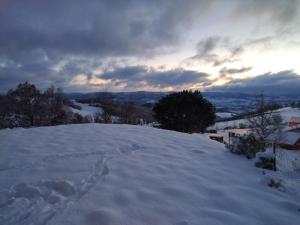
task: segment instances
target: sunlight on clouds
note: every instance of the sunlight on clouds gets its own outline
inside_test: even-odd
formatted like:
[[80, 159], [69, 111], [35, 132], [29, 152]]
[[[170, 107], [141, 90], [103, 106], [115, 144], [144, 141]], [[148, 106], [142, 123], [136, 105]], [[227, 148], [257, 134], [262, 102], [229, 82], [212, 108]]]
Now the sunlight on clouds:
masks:
[[213, 86], [220, 86], [224, 85], [233, 79], [229, 77], [221, 77], [217, 78], [213, 83]]
[[101, 85], [111, 83], [111, 82], [110, 80], [106, 80], [93, 76], [89, 81], [90, 84], [95, 85]]
[[82, 85], [86, 85], [88, 83], [88, 79], [86, 75], [84, 74], [79, 74], [75, 76], [74, 76], [70, 82], [71, 85], [82, 86]]
[[259, 54], [248, 54], [244, 56], [243, 61], [244, 63], [248, 65], [253, 66], [253, 71], [243, 74], [243, 76], [236, 75], [232, 78], [254, 77], [252, 76], [257, 75], [272, 71], [273, 72], [278, 72], [280, 71], [293, 69], [294, 71], [299, 73], [300, 71], [300, 66], [298, 62], [299, 56], [299, 49], [298, 48], [298, 52], [294, 51], [274, 50], [268, 53], [264, 54], [263, 53]]
[[201, 90], [201, 92], [204, 88], [204, 87], [202, 83], [198, 83], [194, 84], [190, 86], [183, 88], [186, 89]]
[[174, 87], [170, 86], [166, 87], [164, 87], [163, 90], [166, 91], [174, 91]]

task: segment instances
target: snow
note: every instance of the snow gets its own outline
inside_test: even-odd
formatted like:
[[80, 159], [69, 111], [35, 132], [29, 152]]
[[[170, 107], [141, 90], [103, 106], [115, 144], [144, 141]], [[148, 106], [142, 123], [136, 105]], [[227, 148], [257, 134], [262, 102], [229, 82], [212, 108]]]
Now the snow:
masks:
[[226, 128], [237, 128], [241, 125], [239, 124], [243, 124], [247, 126], [248, 122], [247, 119], [239, 119], [235, 120], [225, 121], [215, 123], [214, 125], [209, 127], [208, 129], [221, 130], [225, 129]]
[[24, 129], [20, 128], [0, 130], [0, 224], [6, 225], [13, 224], [81, 225], [112, 224], [148, 225], [152, 224], [159, 225], [244, 225], [263, 224], [294, 225], [299, 224], [299, 196], [287, 188], [271, 188], [267, 184], [276, 174], [272, 172], [266, 172], [254, 167], [253, 162], [241, 156], [233, 155], [225, 149], [223, 144], [210, 140], [204, 135], [193, 135], [141, 126], [97, 124], [80, 124]]
[[70, 107], [70, 108], [73, 113], [77, 113], [83, 116], [92, 116], [92, 118], [93, 118], [95, 114], [100, 113], [102, 113], [102, 109], [98, 107], [92, 106], [88, 105], [90, 104], [85, 104], [77, 102], [74, 99], [73, 102], [76, 106], [77, 105], [81, 107], [80, 111], [79, 109], [77, 109]]
[[256, 158], [261, 158], [274, 159], [275, 157], [275, 155], [272, 150], [268, 150], [264, 152], [257, 152], [256, 154]]
[[284, 122], [288, 122], [291, 118], [296, 117], [296, 118], [300, 116], [300, 110], [299, 108], [285, 107], [286, 108], [282, 108], [276, 111], [278, 114], [279, 112], [282, 117]]
[[223, 136], [223, 140], [227, 143], [229, 143], [229, 134], [230, 132], [236, 134], [234, 135], [241, 136], [248, 135], [252, 133], [252, 129], [246, 128], [242, 129], [230, 129], [222, 130], [218, 130], [218, 135]]
[[296, 143], [300, 138], [300, 129], [296, 129], [298, 130], [292, 130], [284, 132], [283, 132], [280, 142], [286, 144], [295, 145]]
[[300, 180], [300, 151], [288, 150], [280, 148], [277, 148], [276, 150], [276, 154], [277, 166], [280, 171], [298, 171], [299, 177]]
[[[280, 114], [283, 120], [283, 123], [287, 123], [291, 118], [300, 116], [300, 109], [298, 108], [285, 107], [274, 111], [274, 115], [276, 114]], [[247, 119], [236, 119], [238, 120], [234, 120], [219, 122], [216, 123], [212, 126], [208, 128], [211, 129], [221, 130], [228, 127], [239, 127], [240, 124], [245, 124], [247, 127], [248, 122]]]
[[217, 117], [222, 118], [231, 118], [234, 114], [227, 112], [218, 112], [216, 113]]
[[289, 120], [296, 123], [300, 123], [300, 117], [293, 117]]

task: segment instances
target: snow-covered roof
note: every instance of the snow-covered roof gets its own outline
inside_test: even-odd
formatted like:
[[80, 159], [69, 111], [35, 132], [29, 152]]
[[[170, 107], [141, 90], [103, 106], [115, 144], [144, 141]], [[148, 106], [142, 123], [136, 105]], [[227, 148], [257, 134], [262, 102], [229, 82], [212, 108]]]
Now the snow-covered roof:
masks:
[[209, 137], [221, 137], [219, 138], [224, 137], [220, 134], [209, 134]]
[[252, 129], [248, 128], [243, 128], [245, 129], [229, 129], [226, 131], [241, 135], [249, 134], [253, 132]]
[[290, 121], [288, 122], [295, 122], [300, 123], [300, 117], [291, 117]]
[[296, 143], [300, 138], [300, 129], [295, 129], [297, 130], [292, 130], [284, 132], [283, 135], [281, 143], [292, 145], [296, 144]]
[[234, 115], [232, 113], [226, 112], [217, 112], [216, 115], [221, 118], [230, 118]]

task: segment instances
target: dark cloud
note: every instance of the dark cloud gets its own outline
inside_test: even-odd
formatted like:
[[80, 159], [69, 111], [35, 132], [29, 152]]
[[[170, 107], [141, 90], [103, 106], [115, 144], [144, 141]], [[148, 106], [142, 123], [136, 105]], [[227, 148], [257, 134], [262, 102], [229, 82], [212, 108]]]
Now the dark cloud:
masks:
[[245, 42], [244, 45], [249, 46], [263, 45], [266, 46], [264, 45], [269, 45], [273, 40], [274, 42], [274, 37], [272, 36], [266, 36], [262, 37], [250, 40]]
[[296, 73], [291, 70], [283, 71], [276, 73], [268, 73], [253, 77], [253, 78], [242, 79], [238, 79], [230, 81], [227, 85], [220, 87], [214, 87], [209, 90], [218, 91], [238, 92], [247, 93], [252, 93], [254, 94], [263, 92], [269, 94], [300, 94], [300, 75]]
[[[118, 63], [119, 60], [130, 58], [134, 64], [141, 64], [143, 59], [160, 55], [176, 50], [182, 40], [188, 41], [191, 37], [189, 31], [195, 29], [202, 21], [205, 26], [210, 26], [214, 19], [223, 10], [219, 1], [193, 0], [186, 1], [178, 0], [37, 0], [0, 0], [0, 90], [6, 90], [15, 86], [18, 82], [27, 81], [34, 82], [42, 88], [52, 84], [69, 88], [71, 79], [80, 74], [84, 74], [89, 81], [93, 78], [95, 71], [99, 66], [106, 72], [102, 74], [105, 79], [109, 77], [117, 85], [121, 84], [135, 87], [143, 84], [155, 87], [177, 86], [201, 82], [209, 84], [206, 74], [188, 70], [176, 69], [167, 71], [146, 66], [138, 67], [129, 67], [130, 63]], [[260, 46], [269, 46], [278, 37], [272, 33], [257, 37], [255, 33], [250, 40], [234, 40], [228, 37], [223, 37], [221, 29], [218, 35], [200, 39], [195, 48], [195, 55], [187, 60], [223, 67], [229, 63], [238, 61], [244, 52], [250, 48]], [[293, 27], [299, 33], [296, 25], [299, 17], [299, 0], [284, 1], [278, 0], [248, 0], [242, 1], [232, 0], [227, 2], [229, 8], [236, 6], [235, 14], [244, 18], [248, 17], [259, 22], [259, 18], [267, 18], [271, 29], [273, 25], [273, 19], [277, 27]], [[234, 69], [227, 69], [226, 73], [234, 73]], [[202, 37], [211, 33], [204, 30]], [[161, 62], [167, 66], [169, 62]], [[216, 7], [211, 11], [211, 5]], [[126, 74], [122, 77], [117, 77], [121, 74]]]
[[33, 50], [26, 52], [19, 52], [19, 54], [11, 58], [5, 57], [0, 57], [0, 91], [2, 92], [15, 87], [18, 83], [27, 81], [35, 83], [38, 87], [43, 89], [48, 87], [53, 84], [60, 87], [68, 87], [73, 76], [83, 73], [90, 78], [93, 70], [96, 66], [100, 66], [101, 62], [95, 62], [89, 58], [89, 59], [80, 58], [58, 57], [50, 58], [44, 50]]
[[114, 57], [130, 57], [141, 58], [161, 54], [168, 51], [184, 37], [184, 30], [190, 25], [194, 18], [207, 9], [212, 3], [204, 0], [192, 0], [187, 2], [179, 0], [88, 0], [47, 0], [43, 1], [37, 0], [0, 0], [0, 89], [4, 90], [14, 87], [17, 82], [28, 81], [35, 82], [42, 86], [46, 86], [50, 83], [60, 86], [67, 86], [72, 77], [84, 72], [90, 79], [92, 70], [96, 68], [101, 62]]
[[189, 70], [177, 69], [162, 71], [157, 70], [153, 68], [145, 66], [129, 66], [131, 67], [116, 68], [111, 71], [105, 72], [99, 75], [99, 78], [106, 80], [110, 80], [119, 84], [123, 84], [130, 87], [147, 86], [158, 88], [173, 87], [178, 87], [184, 85], [199, 83], [207, 84], [210, 82], [208, 78], [208, 74], [201, 72], [193, 71]]
[[211, 36], [200, 40], [195, 46], [196, 54], [184, 60], [186, 63], [193, 62], [208, 63], [215, 67], [221, 66], [227, 63], [231, 63], [239, 61], [243, 53], [250, 49], [252, 50], [255, 49], [260, 51], [270, 49], [276, 44], [276, 40], [274, 36], [264, 36], [250, 39], [236, 40], [232, 38], [220, 36]]
[[244, 51], [244, 47], [242, 45], [238, 45], [229, 38], [227, 37], [216, 36], [212, 36], [203, 39], [198, 42], [196, 46], [196, 53], [194, 56], [190, 57], [184, 61], [190, 62], [188, 61], [196, 61], [200, 62], [209, 63], [213, 65], [214, 66], [218, 66], [222, 65], [226, 63], [233, 62], [237, 61], [239, 59], [237, 57]]
[[251, 67], [234, 68], [230, 68], [224, 67], [218, 72], [221, 74], [237, 74], [247, 72], [251, 70], [253, 68]]
[[0, 42], [0, 54], [16, 53], [18, 51], [25, 51], [35, 49], [42, 49], [53, 54], [95, 54], [104, 56], [113, 55], [124, 55], [153, 54], [158, 51], [173, 44], [179, 37], [178, 33], [182, 28], [187, 26], [194, 15], [196, 11], [200, 12], [207, 6], [211, 4], [204, 1], [197, 1], [195, 0], [186, 2], [166, 0], [168, 1], [158, 0], [149, 1], [143, 0], [91, 0], [87, 1], [83, 0], [52, 0], [47, 1], [29, 0], [25, 1], [9, 0], [3, 0], [0, 6], [0, 27], [1, 31]]
[[55, 81], [50, 79], [55, 72], [50, 69], [53, 64], [52, 61], [48, 60], [43, 51], [29, 51], [26, 53], [21, 53], [12, 59], [4, 56], [0, 57], [0, 91], [5, 91], [16, 86], [20, 82], [29, 81], [33, 81], [37, 84], [43, 87], [48, 84], [48, 85]]
[[202, 40], [198, 42], [196, 47], [197, 49], [197, 55], [201, 57], [201, 56], [210, 55], [212, 52], [214, 50], [221, 44], [227, 41], [223, 39], [219, 36], [211, 36], [213, 37], [209, 37], [206, 39]]
[[286, 27], [297, 26], [296, 22], [299, 18], [299, 14], [300, 4], [299, 0], [286, 0], [288, 1], [280, 0], [245, 0], [243, 1], [238, 1], [238, 5], [236, 9], [236, 13], [239, 17], [243, 17], [256, 18], [258, 21], [260, 26], [268, 26], [271, 24], [276, 25], [280, 31]]

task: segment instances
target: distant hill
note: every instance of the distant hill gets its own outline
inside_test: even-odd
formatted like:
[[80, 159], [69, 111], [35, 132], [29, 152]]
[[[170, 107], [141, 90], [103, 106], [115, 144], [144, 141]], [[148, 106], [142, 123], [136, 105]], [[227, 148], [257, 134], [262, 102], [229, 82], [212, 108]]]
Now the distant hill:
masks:
[[[219, 112], [232, 112], [236, 113], [241, 112], [250, 107], [251, 103], [255, 101], [255, 94], [240, 93], [230, 92], [203, 92], [204, 97], [205, 97], [214, 104]], [[65, 93], [66, 97], [73, 99], [82, 99], [95, 98], [101, 96], [109, 96], [116, 101], [130, 102], [142, 105], [145, 104], [153, 104], [157, 101], [162, 97], [170, 93], [171, 92], [152, 92], [141, 91], [137, 92], [102, 92], [80, 93]], [[300, 99], [297, 95], [266, 95], [266, 102], [275, 102], [280, 104], [284, 106], [289, 106], [289, 104]]]

